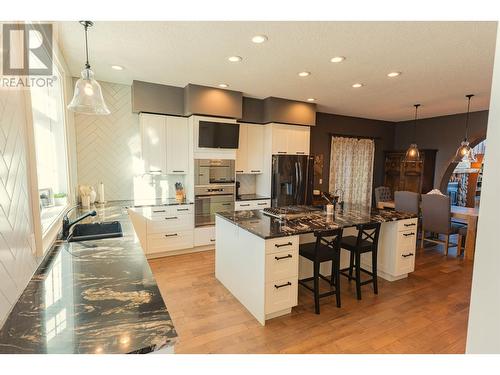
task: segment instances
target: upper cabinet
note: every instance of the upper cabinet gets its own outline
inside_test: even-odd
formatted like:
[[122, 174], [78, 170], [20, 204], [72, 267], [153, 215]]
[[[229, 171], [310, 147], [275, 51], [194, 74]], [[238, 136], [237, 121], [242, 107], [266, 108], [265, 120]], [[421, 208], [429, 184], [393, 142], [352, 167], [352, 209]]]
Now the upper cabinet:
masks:
[[188, 174], [189, 129], [187, 119], [182, 117], [167, 116], [147, 114], [140, 114], [140, 122], [142, 146], [142, 155], [144, 163], [144, 169], [146, 173], [173, 174]]
[[239, 147], [236, 154], [236, 173], [243, 174], [259, 174], [263, 172], [264, 152], [264, 125], [244, 124], [240, 124], [239, 143]]
[[305, 155], [309, 155], [310, 145], [310, 128], [307, 126], [287, 125], [281, 124], [272, 124], [272, 154], [284, 154]]

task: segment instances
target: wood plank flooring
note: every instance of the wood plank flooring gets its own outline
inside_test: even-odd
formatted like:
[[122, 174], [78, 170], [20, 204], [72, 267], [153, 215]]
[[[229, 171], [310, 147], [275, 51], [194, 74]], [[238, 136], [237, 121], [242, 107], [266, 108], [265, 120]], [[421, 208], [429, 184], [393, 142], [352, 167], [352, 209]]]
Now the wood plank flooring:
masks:
[[268, 321], [264, 328], [214, 277], [214, 251], [210, 251], [173, 256], [149, 261], [151, 267], [179, 335], [178, 343], [175, 348], [176, 353], [441, 353], [464, 353], [466, 337], [472, 273], [472, 262], [455, 257], [455, 250], [451, 249], [447, 258], [439, 246], [417, 251], [416, 270], [407, 279], [391, 282], [379, 278], [379, 295], [374, 295], [370, 284], [362, 287], [363, 297], [362, 301], [356, 301], [354, 283], [350, 284], [342, 277], [342, 308], [336, 308], [333, 296], [321, 300], [321, 315], [314, 314], [313, 294], [299, 286], [299, 305], [293, 309], [291, 314]]

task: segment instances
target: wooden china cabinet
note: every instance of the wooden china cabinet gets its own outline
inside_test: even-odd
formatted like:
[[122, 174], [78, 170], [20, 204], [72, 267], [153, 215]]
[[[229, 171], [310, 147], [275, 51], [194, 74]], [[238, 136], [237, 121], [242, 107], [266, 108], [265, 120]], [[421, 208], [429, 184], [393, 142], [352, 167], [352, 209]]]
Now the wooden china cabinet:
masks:
[[433, 189], [434, 183], [434, 178], [436, 155], [437, 150], [420, 150], [421, 161], [417, 162], [404, 162], [405, 151], [385, 151], [385, 165], [384, 186], [390, 187], [392, 195], [396, 191], [410, 191], [424, 194]]

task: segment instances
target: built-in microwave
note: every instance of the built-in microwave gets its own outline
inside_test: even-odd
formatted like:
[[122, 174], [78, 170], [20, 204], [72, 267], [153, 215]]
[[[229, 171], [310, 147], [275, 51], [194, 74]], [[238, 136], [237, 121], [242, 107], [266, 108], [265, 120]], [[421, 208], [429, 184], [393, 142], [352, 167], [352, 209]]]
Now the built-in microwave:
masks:
[[235, 180], [235, 161], [227, 159], [195, 159], [195, 174], [194, 178], [195, 182], [195, 186], [202, 186], [212, 184], [234, 184]]

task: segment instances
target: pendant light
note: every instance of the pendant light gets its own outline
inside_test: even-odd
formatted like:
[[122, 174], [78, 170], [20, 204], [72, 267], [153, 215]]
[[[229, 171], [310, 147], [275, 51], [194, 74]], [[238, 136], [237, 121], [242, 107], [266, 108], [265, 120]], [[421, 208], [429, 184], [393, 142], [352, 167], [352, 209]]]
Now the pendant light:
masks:
[[88, 56], [88, 40], [87, 36], [88, 28], [93, 26], [93, 22], [89, 21], [80, 21], [80, 24], [84, 27], [85, 33], [85, 44], [86, 62], [84, 68], [81, 73], [81, 78], [76, 82], [75, 86], [73, 99], [68, 106], [68, 109], [78, 113], [87, 114], [106, 115], [111, 113], [104, 101], [100, 84], [94, 79], [94, 73], [90, 68]]
[[420, 152], [419, 152], [417, 144], [415, 143], [416, 135], [416, 129], [417, 119], [418, 109], [420, 105], [421, 104], [416, 104], [414, 105], [415, 109], [415, 113], [414, 128], [413, 139], [414, 143], [411, 144], [407, 150], [405, 155], [404, 162], [419, 162], [420, 160]]
[[475, 157], [473, 149], [470, 147], [468, 139], [468, 128], [469, 122], [470, 106], [471, 98], [475, 95], [469, 94], [465, 96], [468, 100], [467, 114], [466, 118], [465, 135], [464, 139], [458, 149], [457, 149], [454, 161], [458, 163], [461, 162], [466, 162], [470, 163], [472, 162], [476, 162], [476, 157]]

